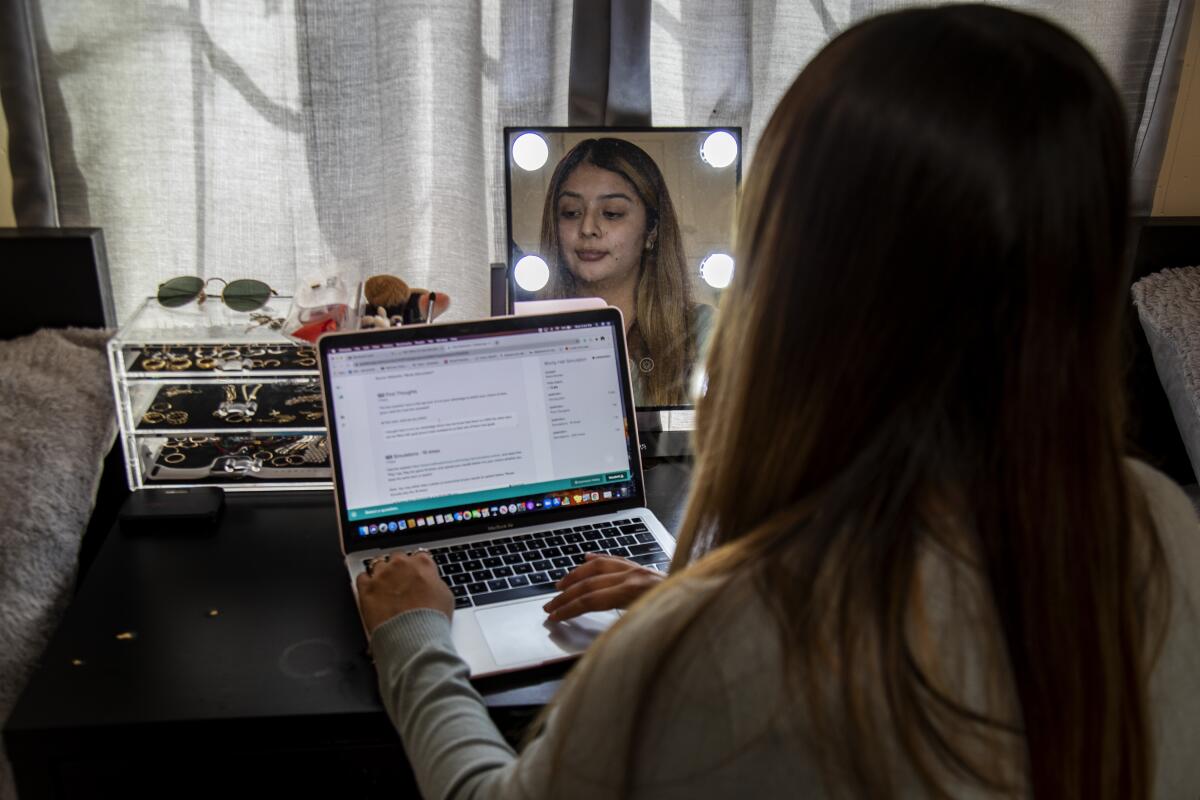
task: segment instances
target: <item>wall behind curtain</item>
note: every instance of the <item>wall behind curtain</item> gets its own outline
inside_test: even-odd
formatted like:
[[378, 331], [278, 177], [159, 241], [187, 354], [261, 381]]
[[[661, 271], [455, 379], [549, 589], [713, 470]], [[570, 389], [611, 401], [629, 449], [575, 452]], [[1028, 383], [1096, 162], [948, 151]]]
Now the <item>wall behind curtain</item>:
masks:
[[1194, 11], [1189, 34], [1187, 50], [1161, 173], [1155, 195], [1154, 214], [1168, 216], [1200, 216], [1200, 10]]
[[454, 296], [456, 317], [487, 314], [488, 263], [503, 252], [503, 171], [500, 129], [505, 124], [561, 124], [565, 123], [571, 6], [547, 0], [482, 4], [465, 0], [327, 0], [161, 0], [134, 4], [44, 0], [32, 4], [62, 225], [101, 225], [106, 233], [118, 313], [122, 320], [165, 278], [183, 274], [262, 278], [287, 294], [299, 279], [339, 272], [356, 278], [387, 271]]
[[[773, 109], [798, 72], [827, 40], [865, 16], [915, 3], [898, 0], [712, 0], [703, 4], [681, 0], [652, 0], [651, 44], [653, 118], [656, 125], [742, 125], [749, 157]], [[1111, 0], [1102, 4], [1091, 0], [1015, 0], [999, 4], [1041, 14], [1070, 30], [1094, 51], [1111, 75], [1127, 106], [1131, 136], [1143, 131], [1147, 85], [1157, 85], [1157, 67], [1164, 17], [1178, 5], [1178, 0]], [[1157, 171], [1157, 162], [1141, 199], [1147, 213]]]
[[8, 133], [5, 115], [2, 107], [0, 107], [0, 227], [10, 227], [15, 226], [15, 217], [13, 212], [12, 199], [13, 190], [12, 177], [9, 165], [8, 140]]

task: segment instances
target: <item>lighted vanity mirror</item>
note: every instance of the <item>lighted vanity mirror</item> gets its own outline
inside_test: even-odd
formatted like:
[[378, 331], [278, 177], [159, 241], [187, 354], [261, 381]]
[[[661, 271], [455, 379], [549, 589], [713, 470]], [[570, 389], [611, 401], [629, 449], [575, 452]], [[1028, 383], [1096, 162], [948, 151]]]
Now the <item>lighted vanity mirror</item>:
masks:
[[624, 312], [636, 403], [640, 409], [690, 407], [703, 383], [701, 360], [714, 323], [720, 290], [730, 283], [735, 267], [732, 248], [734, 214], [741, 169], [741, 132], [739, 128], [513, 128], [505, 128], [509, 297], [513, 301], [600, 297]]

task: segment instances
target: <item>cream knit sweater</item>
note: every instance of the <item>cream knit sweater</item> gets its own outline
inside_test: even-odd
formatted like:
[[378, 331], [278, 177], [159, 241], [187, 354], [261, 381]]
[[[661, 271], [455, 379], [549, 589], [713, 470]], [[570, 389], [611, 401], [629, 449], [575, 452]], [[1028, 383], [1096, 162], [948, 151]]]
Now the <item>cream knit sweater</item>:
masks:
[[[453, 648], [447, 617], [433, 610], [409, 611], [382, 625], [372, 639], [384, 702], [399, 731], [423, 794], [429, 798], [611, 798], [619, 792], [626, 767], [636, 710], [640, 722], [632, 781], [633, 797], [693, 800], [704, 798], [826, 797], [804, 739], [804, 712], [784, 689], [777, 632], [771, 616], [749, 588], [734, 581], [683, 579], [631, 615], [618, 632], [586, 656], [590, 662], [585, 679], [568, 686], [581, 704], [570, 722], [552, 714], [543, 733], [519, 755], [501, 737]], [[1172, 582], [1172, 615], [1166, 640], [1152, 677], [1151, 698], [1155, 726], [1156, 796], [1194, 800], [1200, 794], [1200, 526], [1190, 502], [1168, 478], [1135, 461], [1132, 470], [1146, 490], [1165, 549]], [[946, 628], [937, 642], [950, 678], [968, 702], [977, 702], [996, 687], [1007, 687], [1007, 675], [984, 676], [977, 657], [990, 617], [942, 585], [958, 581], [949, 573], [968, 569], [959, 562], [951, 569], [936, 564], [930, 573], [941, 596], [926, 598]], [[689, 628], [670, 653], [663, 652], [663, 631], [711, 592], [719, 592], [699, 623]], [[900, 796], [922, 796], [919, 784], [910, 773], [894, 776]], [[640, 708], [636, 688], [653, 671], [658, 689]], [[950, 786], [955, 797], [988, 796], [973, 786]]]

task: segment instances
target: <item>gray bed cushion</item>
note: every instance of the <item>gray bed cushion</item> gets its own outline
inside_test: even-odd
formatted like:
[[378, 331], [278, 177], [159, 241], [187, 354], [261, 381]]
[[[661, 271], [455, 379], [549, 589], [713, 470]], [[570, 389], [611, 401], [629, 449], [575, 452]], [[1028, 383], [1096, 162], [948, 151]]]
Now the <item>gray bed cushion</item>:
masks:
[[[105, 455], [115, 439], [116, 421], [105, 344], [112, 332], [92, 329], [42, 330], [28, 336], [0, 342], [0, 725], [6, 720], [70, 598], [82, 538], [92, 510]], [[14, 796], [9, 765], [0, 757], [0, 799]]]
[[1162, 270], [1137, 281], [1131, 289], [1140, 320], [1150, 346], [1156, 368], [1195, 474], [1200, 478], [1200, 267], [1185, 267]]

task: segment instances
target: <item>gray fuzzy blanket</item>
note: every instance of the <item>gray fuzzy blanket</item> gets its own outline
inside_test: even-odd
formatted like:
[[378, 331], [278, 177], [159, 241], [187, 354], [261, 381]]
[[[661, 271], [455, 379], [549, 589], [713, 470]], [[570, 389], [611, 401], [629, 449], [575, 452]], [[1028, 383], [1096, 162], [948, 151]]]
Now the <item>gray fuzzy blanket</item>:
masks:
[[1139, 280], [1132, 286], [1132, 295], [1155, 362], [1155, 367], [1166, 394], [1194, 471], [1200, 478], [1200, 266], [1162, 270]]
[[[0, 658], [0, 725], [6, 720], [70, 598], [81, 540], [92, 510], [103, 461], [114, 440], [116, 425], [111, 382], [105, 348], [111, 331], [68, 329], [40, 331], [27, 337], [0, 342]], [[14, 797], [8, 760], [0, 758], [0, 798]]]

